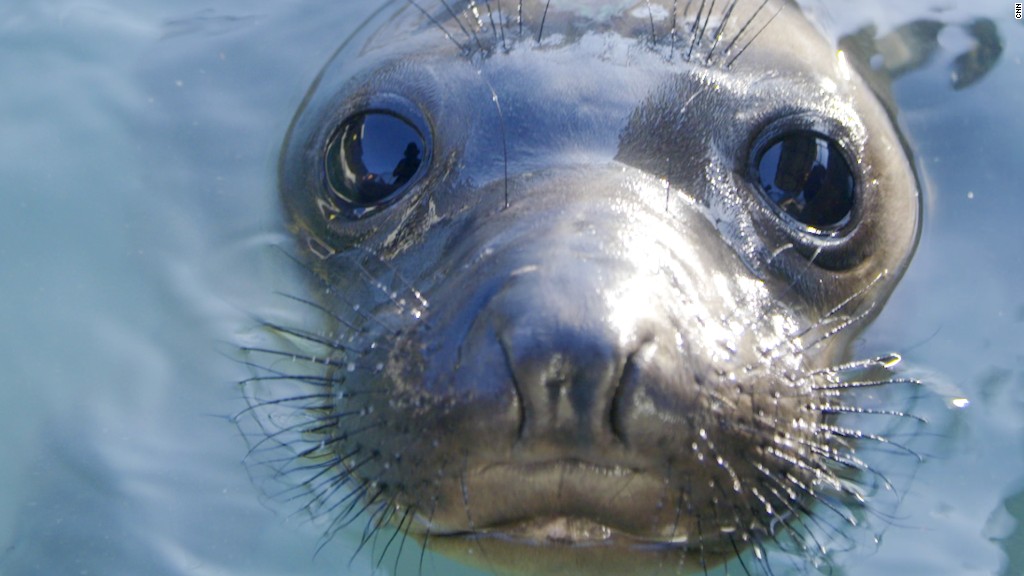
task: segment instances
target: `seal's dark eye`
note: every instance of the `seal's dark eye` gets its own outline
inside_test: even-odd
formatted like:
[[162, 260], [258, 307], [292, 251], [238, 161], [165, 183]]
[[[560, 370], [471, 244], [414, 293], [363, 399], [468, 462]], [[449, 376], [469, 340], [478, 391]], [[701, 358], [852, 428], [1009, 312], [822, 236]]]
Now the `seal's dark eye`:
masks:
[[355, 207], [369, 207], [380, 206], [393, 198], [418, 173], [424, 151], [424, 138], [414, 126], [402, 118], [387, 112], [370, 111], [349, 116], [338, 127], [328, 141], [325, 160], [326, 177], [332, 191], [349, 205]]
[[856, 183], [848, 163], [834, 141], [820, 134], [810, 131], [794, 131], [778, 137], [762, 148], [755, 162], [756, 177], [764, 194], [782, 211], [804, 225], [819, 229], [839, 229], [849, 222], [853, 208]]

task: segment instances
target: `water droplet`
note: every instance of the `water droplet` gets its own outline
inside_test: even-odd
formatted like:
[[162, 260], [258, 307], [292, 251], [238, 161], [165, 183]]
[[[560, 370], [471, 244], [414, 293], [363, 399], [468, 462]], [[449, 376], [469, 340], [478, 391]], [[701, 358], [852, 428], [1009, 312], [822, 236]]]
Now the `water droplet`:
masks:
[[888, 355], [877, 358], [884, 368], [890, 368], [896, 365], [901, 362], [902, 358], [899, 354], [893, 353]]

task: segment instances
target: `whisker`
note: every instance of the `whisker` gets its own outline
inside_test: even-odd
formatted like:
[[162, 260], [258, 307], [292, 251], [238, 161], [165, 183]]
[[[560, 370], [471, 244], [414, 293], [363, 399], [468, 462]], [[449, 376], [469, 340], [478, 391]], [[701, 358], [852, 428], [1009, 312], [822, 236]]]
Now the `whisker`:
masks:
[[389, 502], [380, 502], [369, 515], [363, 529], [361, 538], [359, 543], [352, 554], [352, 561], [356, 558], [365, 546], [371, 539], [375, 542], [373, 548], [376, 549], [376, 538], [380, 531], [394, 512], [393, 508], [389, 506]]
[[[383, 490], [378, 489], [373, 496], [367, 499], [362, 507], [357, 511], [351, 512], [338, 516], [332, 524], [325, 535], [317, 546], [315, 554], [318, 554], [335, 535], [341, 530], [349, 526], [367, 510], [376, 504], [383, 492]], [[352, 503], [359, 503], [358, 498]]]
[[712, 0], [708, 7], [708, 11], [701, 26], [699, 35], [698, 36], [696, 42], [698, 45], [703, 42], [704, 36], [709, 22], [711, 18], [714, 11], [714, 7], [717, 0]]
[[690, 30], [691, 38], [690, 46], [685, 59], [688, 63], [691, 59], [694, 48], [698, 42], [697, 30], [700, 24], [706, 2], [706, 0], [702, 0], [693, 24]]
[[855, 429], [840, 426], [832, 424], [820, 424], [819, 426], [824, 430], [838, 437], [859, 441], [870, 440], [883, 445], [892, 446], [898, 449], [901, 453], [912, 456], [919, 460], [923, 459], [920, 455], [905, 445], [893, 442], [887, 437], [877, 434], [865, 432]]
[[[423, 567], [426, 551], [429, 545], [431, 532], [428, 527], [424, 533], [424, 537], [420, 552], [418, 564], [418, 576], [423, 576]], [[432, 526], [437, 503], [436, 498], [432, 502], [431, 511], [427, 518], [426, 527]]]
[[358, 331], [355, 325], [350, 323], [321, 304], [311, 300], [282, 292], [275, 292], [274, 294], [307, 306], [326, 315], [329, 319], [354, 332]]
[[744, 573], [748, 576], [752, 574], [743, 559], [742, 550], [741, 546], [736, 541], [735, 536], [730, 535], [728, 539], [729, 543], [731, 544], [735, 559], [739, 564]]
[[[788, 515], [780, 514], [773, 515], [773, 520], [782, 524], [791, 536], [799, 540], [806, 550], [806, 538], [810, 538], [819, 554], [823, 555], [827, 554], [827, 547], [807, 524], [810, 523], [827, 534], [836, 529], [825, 523], [815, 515], [810, 513], [810, 509], [799, 500], [791, 500], [783, 495], [776, 486], [764, 485], [765, 489], [769, 491], [780, 506], [784, 507]], [[801, 534], [798, 528], [793, 524], [799, 524], [806, 534]], [[774, 528], [770, 528], [769, 532], [774, 534]]]
[[[484, 0], [484, 4], [487, 10], [488, 17], [490, 24], [493, 36], [495, 41], [498, 41], [499, 37], [498, 34], [497, 25], [495, 21], [494, 14], [491, 9], [490, 0]], [[500, 9], [500, 3], [499, 6]]]
[[[376, 565], [379, 568], [390, 547], [400, 534], [402, 524], [404, 524], [409, 513], [407, 508], [399, 519], [398, 524], [394, 528], [391, 536], [386, 543], [378, 558]], [[399, 512], [395, 509], [395, 502], [393, 498], [388, 504], [390, 512], [385, 523], [390, 523]]]
[[445, 9], [461, 30], [467, 37], [468, 40], [474, 40], [480, 50], [484, 50], [479, 38], [474, 31], [470, 32], [466, 27], [459, 15], [451, 7], [447, 0], [439, 0]]
[[[774, 20], [785, 6], [781, 4], [778, 9], [754, 34], [739, 50], [734, 56], [725, 63], [725, 67], [726, 69], [730, 68], [735, 62], [759, 36]], [[727, 49], [724, 53], [725, 54], [729, 53]], [[765, 0], [766, 4], [769, 0]], [[761, 11], [759, 7], [758, 12]]]
[[[359, 250], [367, 258], [373, 258], [378, 265], [385, 269], [390, 276], [393, 283], [397, 282], [401, 288], [408, 291], [422, 308], [428, 308], [429, 304], [425, 297], [389, 262], [382, 258], [372, 250], [364, 246], [356, 246], [351, 250]], [[356, 261], [353, 257], [351, 261], [370, 284], [380, 291], [391, 301], [395, 301], [396, 297], [394, 286], [386, 286], [381, 279], [384, 274], [374, 274], [366, 268], [366, 261]]]
[[797, 490], [810, 500], [826, 507], [846, 524], [851, 527], [856, 527], [858, 522], [856, 518], [846, 506], [837, 505], [828, 499], [822, 497], [818, 492], [790, 474], [785, 475], [786, 485], [782, 480], [759, 464], [758, 467], [768, 480], [787, 493], [788, 497], [783, 500], [794, 504], [803, 516], [814, 517], [813, 511], [808, 508], [797, 494]]
[[875, 278], [841, 301], [811, 324], [788, 336], [789, 341], [802, 338], [813, 330], [833, 324], [839, 325], [828, 331], [800, 351], [805, 351], [841, 332], [859, 320], [868, 317], [875, 307], [875, 303], [871, 303], [865, 311], [858, 317], [840, 316], [840, 312], [849, 305], [862, 297], [887, 275], [887, 271], [881, 271]]
[[501, 38], [501, 42], [503, 50], [506, 54], [509, 50], [506, 40], [504, 24], [505, 19], [503, 13], [501, 5], [501, 0], [496, 0], [498, 11], [498, 21]]
[[415, 0], [405, 0], [413, 6], [431, 22], [436, 27], [453, 43], [464, 53], [469, 53], [467, 47], [457, 40], [454, 37], [435, 17], [426, 10]]
[[[249, 377], [239, 382], [240, 386], [245, 387], [251, 384], [270, 382], [292, 381], [315, 387], [329, 388], [333, 389], [341, 382], [333, 376], [325, 376], [302, 374], [292, 374], [282, 373], [280, 374]], [[360, 389], [347, 386], [343, 391], [333, 393], [331, 396], [344, 399], [367, 395], [375, 395], [386, 394], [386, 390], [378, 389]], [[244, 365], [254, 366], [270, 372], [268, 368], [252, 363], [244, 363]]]
[[242, 346], [238, 349], [244, 353], [257, 353], [286, 358], [295, 361], [300, 361], [327, 366], [340, 367], [346, 366], [346, 364], [338, 361], [329, 357], [320, 357], [293, 352], [253, 346]]
[[899, 411], [870, 409], [854, 406], [849, 406], [838, 404], [827, 404], [812, 405], [812, 408], [818, 410], [824, 414], [846, 414], [886, 416], [910, 419], [922, 424], [926, 423], [925, 419], [916, 415]]
[[504, 210], [510, 208], [509, 189], [509, 171], [508, 152], [507, 137], [504, 116], [498, 95], [488, 80], [487, 85], [491, 92], [493, 102], [497, 111], [499, 123], [499, 128], [502, 140], [503, 160]]
[[733, 37], [732, 39], [721, 53], [724, 56], [728, 56], [738, 40], [745, 33], [748, 28], [754, 21], [770, 0], [763, 0], [763, 2], [752, 12], [750, 16]]
[[673, 0], [671, 13], [670, 34], [670, 46], [669, 61], [673, 60], [678, 39], [678, 0]]
[[[410, 530], [414, 519], [414, 508], [410, 506], [406, 506], [404, 514], [398, 525], [398, 531], [402, 531], [402, 537], [400, 541], [393, 569], [393, 574], [398, 574], [398, 565], [401, 558], [405, 543], [408, 539]], [[405, 529], [402, 528], [403, 523], [405, 523]]]
[[[902, 360], [901, 355], [894, 353], [866, 359], [858, 360], [810, 371], [807, 375], [831, 374], [835, 374], [857, 370], [878, 369], [890, 369]], [[918, 383], [916, 380], [908, 383]]]
[[345, 510], [337, 514], [332, 524], [337, 521], [344, 521], [351, 516], [355, 516], [352, 512], [368, 491], [372, 485], [371, 481], [367, 480], [360, 482], [344, 496], [337, 500], [332, 501], [335, 493], [344, 488], [350, 486], [352, 478], [346, 475], [341, 475], [331, 478], [332, 482], [328, 483], [330, 491], [318, 493], [316, 500], [322, 503], [332, 502], [330, 506], [319, 512], [324, 515], [334, 514], [344, 506]]
[[519, 0], [517, 13], [518, 25], [518, 34], [519, 38], [522, 38], [523, 32], [523, 0]]
[[536, 42], [539, 44], [541, 43], [542, 36], [545, 25], [548, 12], [550, 5], [550, 0], [546, 1], [539, 28]]
[[651, 35], [650, 40], [652, 48], [657, 46], [657, 36], [651, 0], [646, 0], [650, 25], [650, 33]]
[[361, 350], [340, 344], [337, 340], [329, 339], [313, 332], [290, 327], [286, 327], [279, 324], [267, 321], [263, 321], [264, 327], [277, 332], [309, 343], [318, 344], [330, 349], [350, 353], [357, 353]]
[[738, 0], [732, 0], [724, 12], [720, 22], [713, 36], [713, 41], [711, 46], [708, 51], [705, 61], [705, 66], [709, 65], [716, 48], [721, 40], [723, 32], [727, 25], [731, 17], [733, 11], [737, 4]]
[[[289, 404], [295, 402], [307, 400], [323, 400], [333, 398], [333, 394], [321, 393], [316, 394], [309, 394], [271, 399], [273, 400], [260, 400], [256, 403], [240, 411], [236, 417], [242, 415], [255, 409], [264, 408], [270, 406], [285, 404]], [[322, 402], [321, 403], [305, 406], [300, 406], [297, 408], [303, 409], [320, 406]]]
[[875, 308], [875, 303], [871, 303], [864, 311], [854, 316], [849, 317], [839, 322], [833, 327], [823, 333], [819, 336], [811, 340], [796, 351], [801, 354], [823, 343], [852, 326], [856, 325], [870, 317]]

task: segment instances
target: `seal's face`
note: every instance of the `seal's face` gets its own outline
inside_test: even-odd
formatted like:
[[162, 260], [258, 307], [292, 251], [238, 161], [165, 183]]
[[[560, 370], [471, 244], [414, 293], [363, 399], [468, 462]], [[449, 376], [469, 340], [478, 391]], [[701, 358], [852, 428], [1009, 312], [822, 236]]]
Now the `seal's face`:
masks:
[[851, 442], [858, 432], [833, 423], [835, 415], [852, 409], [839, 394], [857, 374], [884, 369], [891, 359], [846, 362], [849, 339], [882, 304], [913, 250], [919, 206], [914, 176], [884, 111], [844, 61], [789, 5], [766, 2], [526, 2], [518, 4], [405, 1], [346, 43], [322, 74], [295, 118], [281, 158], [281, 189], [295, 233], [318, 280], [325, 334], [290, 330], [292, 335], [320, 345], [326, 373], [298, 375], [318, 390], [302, 401], [308, 420], [290, 427], [312, 444], [292, 469], [316, 472], [305, 480], [316, 504], [338, 521], [369, 507], [372, 527], [390, 523], [434, 546], [474, 556], [493, 568], [638, 573], [702, 565], [783, 533], [799, 539], [807, 524], [797, 518], [816, 499], [843, 500], [860, 465]]

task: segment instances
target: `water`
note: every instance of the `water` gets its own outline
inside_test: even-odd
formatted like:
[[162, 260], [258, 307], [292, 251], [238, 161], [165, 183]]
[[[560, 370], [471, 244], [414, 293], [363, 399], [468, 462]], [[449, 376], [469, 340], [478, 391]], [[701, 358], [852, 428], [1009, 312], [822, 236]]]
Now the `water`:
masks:
[[[0, 574], [369, 574], [375, 571], [368, 553], [351, 558], [360, 531], [342, 534], [315, 555], [318, 530], [265, 508], [240, 462], [246, 447], [227, 417], [244, 407], [234, 383], [248, 372], [230, 358], [232, 346], [254, 328], [251, 313], [278, 313], [274, 290], [296, 290], [279, 246], [287, 246], [274, 194], [276, 152], [292, 114], [321, 65], [370, 10], [362, 2], [181, 1], [171, 4], [146, 0], [8, 0], [0, 9], [0, 169], [4, 209], [0, 213], [0, 325], [4, 326], [0, 407]], [[910, 372], [927, 379], [931, 421], [914, 447], [926, 454], [879, 544], [836, 556], [837, 572], [847, 574], [1024, 574], [1024, 226], [1019, 174], [1024, 126], [1024, 29], [1003, 0], [887, 3], [847, 1], [811, 5], [827, 32], [839, 35], [873, 22], [881, 35], [914, 18], [927, 17], [946, 23], [935, 58], [896, 80], [892, 92], [929, 190], [924, 232], [915, 260], [884, 313], [860, 342], [860, 352], [899, 350]], [[1005, 48], [995, 67], [976, 84], [954, 91], [950, 77], [953, 60], [972, 44], [960, 25], [983, 16], [994, 21]], [[425, 574], [450, 574], [453, 564], [427, 556]], [[405, 554], [403, 569], [416, 571], [418, 554]], [[965, 408], [953, 407], [957, 397], [971, 400]]]

